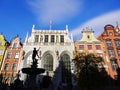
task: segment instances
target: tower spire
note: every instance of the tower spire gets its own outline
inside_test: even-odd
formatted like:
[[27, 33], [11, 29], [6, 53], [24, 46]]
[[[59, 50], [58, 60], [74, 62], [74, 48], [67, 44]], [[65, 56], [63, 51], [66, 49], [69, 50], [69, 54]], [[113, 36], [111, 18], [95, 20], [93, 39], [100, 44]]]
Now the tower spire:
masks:
[[32, 32], [34, 32], [35, 27], [34, 23], [32, 27]]
[[116, 25], [119, 26], [118, 21], [116, 21]]
[[68, 34], [68, 25], [66, 25], [66, 31]]
[[29, 41], [28, 40], [28, 31], [26, 35], [25, 42]]

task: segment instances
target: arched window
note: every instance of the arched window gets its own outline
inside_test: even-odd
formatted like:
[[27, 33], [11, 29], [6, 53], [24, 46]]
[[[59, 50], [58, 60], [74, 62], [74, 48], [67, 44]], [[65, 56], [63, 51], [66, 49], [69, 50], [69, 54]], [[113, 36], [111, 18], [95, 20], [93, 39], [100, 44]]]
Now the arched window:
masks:
[[15, 62], [12, 67], [12, 71], [15, 71], [17, 68], [17, 64]]
[[62, 82], [65, 83], [71, 82], [71, 69], [70, 60], [70, 56], [67, 54], [65, 54], [61, 57], [62, 61]]
[[4, 71], [7, 71], [9, 66], [9, 64], [7, 62], [4, 66]]
[[51, 54], [47, 54], [44, 58], [44, 67], [46, 71], [53, 71], [53, 56]]

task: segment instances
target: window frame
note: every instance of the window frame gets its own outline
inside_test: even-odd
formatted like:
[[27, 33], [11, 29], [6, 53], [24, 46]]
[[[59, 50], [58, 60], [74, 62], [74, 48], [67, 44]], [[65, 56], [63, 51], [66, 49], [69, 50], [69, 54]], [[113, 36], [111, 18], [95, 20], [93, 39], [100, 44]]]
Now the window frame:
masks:
[[116, 46], [120, 46], [120, 39], [115, 39], [114, 41]]
[[7, 52], [7, 57], [5, 58], [10, 59], [11, 58], [12, 52]]
[[87, 45], [88, 50], [92, 50], [92, 48], [93, 50], [92, 45]]
[[48, 43], [49, 38], [48, 35], [45, 35], [45, 39], [44, 42], [47, 43]]
[[17, 63], [13, 63], [12, 66], [12, 71], [16, 71], [17, 69]]
[[9, 67], [9, 63], [5, 63], [4, 66], [4, 71], [8, 71]]
[[115, 60], [110, 60], [110, 61], [112, 68], [113, 71], [117, 71], [118, 67], [117, 59], [113, 59]]
[[79, 50], [84, 50], [84, 45], [79, 45]]
[[19, 52], [16, 52], [14, 57], [15, 59], [19, 58]]
[[54, 43], [55, 41], [55, 35], [51, 35], [51, 43]]
[[35, 39], [34, 37], [35, 41], [33, 42], [38, 43], [39, 41], [39, 35], [35, 35]]
[[[115, 54], [114, 49], [108, 49], [108, 53], [110, 57], [115, 57]], [[111, 51], [112, 51], [112, 52], [111, 53]]]
[[18, 43], [14, 42], [16, 43], [13, 43], [13, 49], [16, 49], [18, 47]]
[[60, 43], [64, 43], [64, 35], [60, 35]]
[[106, 42], [107, 47], [108, 46], [112, 46], [112, 43], [110, 39], [107, 39]]
[[95, 45], [96, 49], [97, 50], [101, 50], [101, 45]]

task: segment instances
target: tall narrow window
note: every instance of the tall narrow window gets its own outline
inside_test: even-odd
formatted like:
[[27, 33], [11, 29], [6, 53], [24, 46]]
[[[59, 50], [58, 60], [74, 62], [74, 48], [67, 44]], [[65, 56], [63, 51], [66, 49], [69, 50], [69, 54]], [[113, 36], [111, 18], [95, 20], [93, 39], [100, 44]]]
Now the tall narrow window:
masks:
[[17, 47], [17, 43], [14, 43], [13, 46], [14, 49], [18, 48]]
[[110, 57], [114, 57], [115, 56], [114, 51], [113, 49], [109, 49], [108, 52]]
[[118, 65], [116, 59], [115, 60], [111, 60], [112, 70], [115, 71], [118, 69]]
[[19, 53], [17, 53], [19, 52], [15, 53], [15, 58], [19, 58]]
[[15, 62], [12, 67], [12, 71], [15, 71], [17, 68], [17, 64]]
[[120, 55], [120, 49], [117, 49], [118, 55], [119, 57]]
[[54, 40], [54, 35], [51, 35], [51, 41], [53, 44]]
[[44, 67], [46, 71], [53, 71], [53, 56], [51, 54], [47, 54], [44, 58]]
[[35, 35], [35, 43], [39, 42], [39, 35]]
[[60, 38], [60, 42], [63, 43], [64, 43], [64, 35], [61, 35]]
[[10, 58], [12, 53], [10, 52], [7, 53], [7, 58], [9, 59]]
[[115, 42], [116, 46], [120, 46], [120, 40], [118, 39], [116, 39]]
[[68, 54], [64, 54], [61, 58], [62, 62], [61, 65], [62, 63], [62, 82], [65, 83], [71, 82], [71, 72], [70, 74], [71, 70], [70, 57]]
[[45, 35], [45, 42], [48, 42], [48, 35]]
[[0, 49], [0, 55], [3, 55], [3, 51], [4, 50]]
[[108, 46], [112, 46], [112, 44], [111, 40], [106, 40], [107, 47]]
[[7, 71], [9, 66], [9, 64], [7, 62], [4, 66], [4, 71]]

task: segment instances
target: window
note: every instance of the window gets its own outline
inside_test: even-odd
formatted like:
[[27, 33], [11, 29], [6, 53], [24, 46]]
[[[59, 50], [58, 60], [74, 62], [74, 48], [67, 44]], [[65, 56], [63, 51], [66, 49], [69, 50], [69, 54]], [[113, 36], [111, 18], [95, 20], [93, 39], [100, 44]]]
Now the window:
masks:
[[17, 68], [17, 64], [15, 62], [12, 67], [12, 71], [15, 71]]
[[4, 50], [0, 49], [0, 55], [3, 55], [3, 51]]
[[0, 40], [0, 45], [1, 47], [2, 43]]
[[72, 81], [71, 80], [71, 72], [70, 74], [71, 70], [70, 57], [68, 54], [64, 54], [61, 58], [62, 62], [61, 61], [62, 67], [62, 82], [65, 83]]
[[112, 70], [115, 71], [119, 68], [118, 67], [116, 59], [115, 60], [111, 60]]
[[84, 45], [79, 45], [79, 49], [82, 50], [84, 49]]
[[88, 50], [92, 50], [92, 45], [88, 45]]
[[7, 53], [7, 58], [9, 59], [10, 58], [12, 53], [10, 52]]
[[39, 35], [35, 35], [35, 43], [39, 41]]
[[108, 46], [112, 46], [112, 44], [111, 40], [106, 40], [107, 47]]
[[48, 42], [48, 35], [45, 35], [45, 42]]
[[17, 47], [17, 43], [14, 43], [13, 46], [14, 49], [18, 48]]
[[109, 49], [108, 52], [110, 57], [114, 57], [115, 56], [114, 51], [113, 49]]
[[118, 39], [116, 40], [115, 41], [116, 46], [120, 46], [120, 40]]
[[118, 56], [120, 56], [120, 49], [117, 49]]
[[47, 54], [44, 59], [44, 67], [46, 71], [53, 71], [53, 56], [51, 54]]
[[15, 53], [15, 57], [13, 58], [19, 58], [19, 53], [17, 53], [19, 52]]
[[96, 45], [96, 50], [101, 50], [101, 46], [100, 45]]
[[51, 41], [53, 44], [54, 40], [54, 35], [51, 35]]
[[64, 43], [64, 35], [61, 35], [60, 38], [60, 42], [63, 43]]
[[8, 69], [9, 64], [7, 62], [4, 66], [4, 71], [7, 71]]

